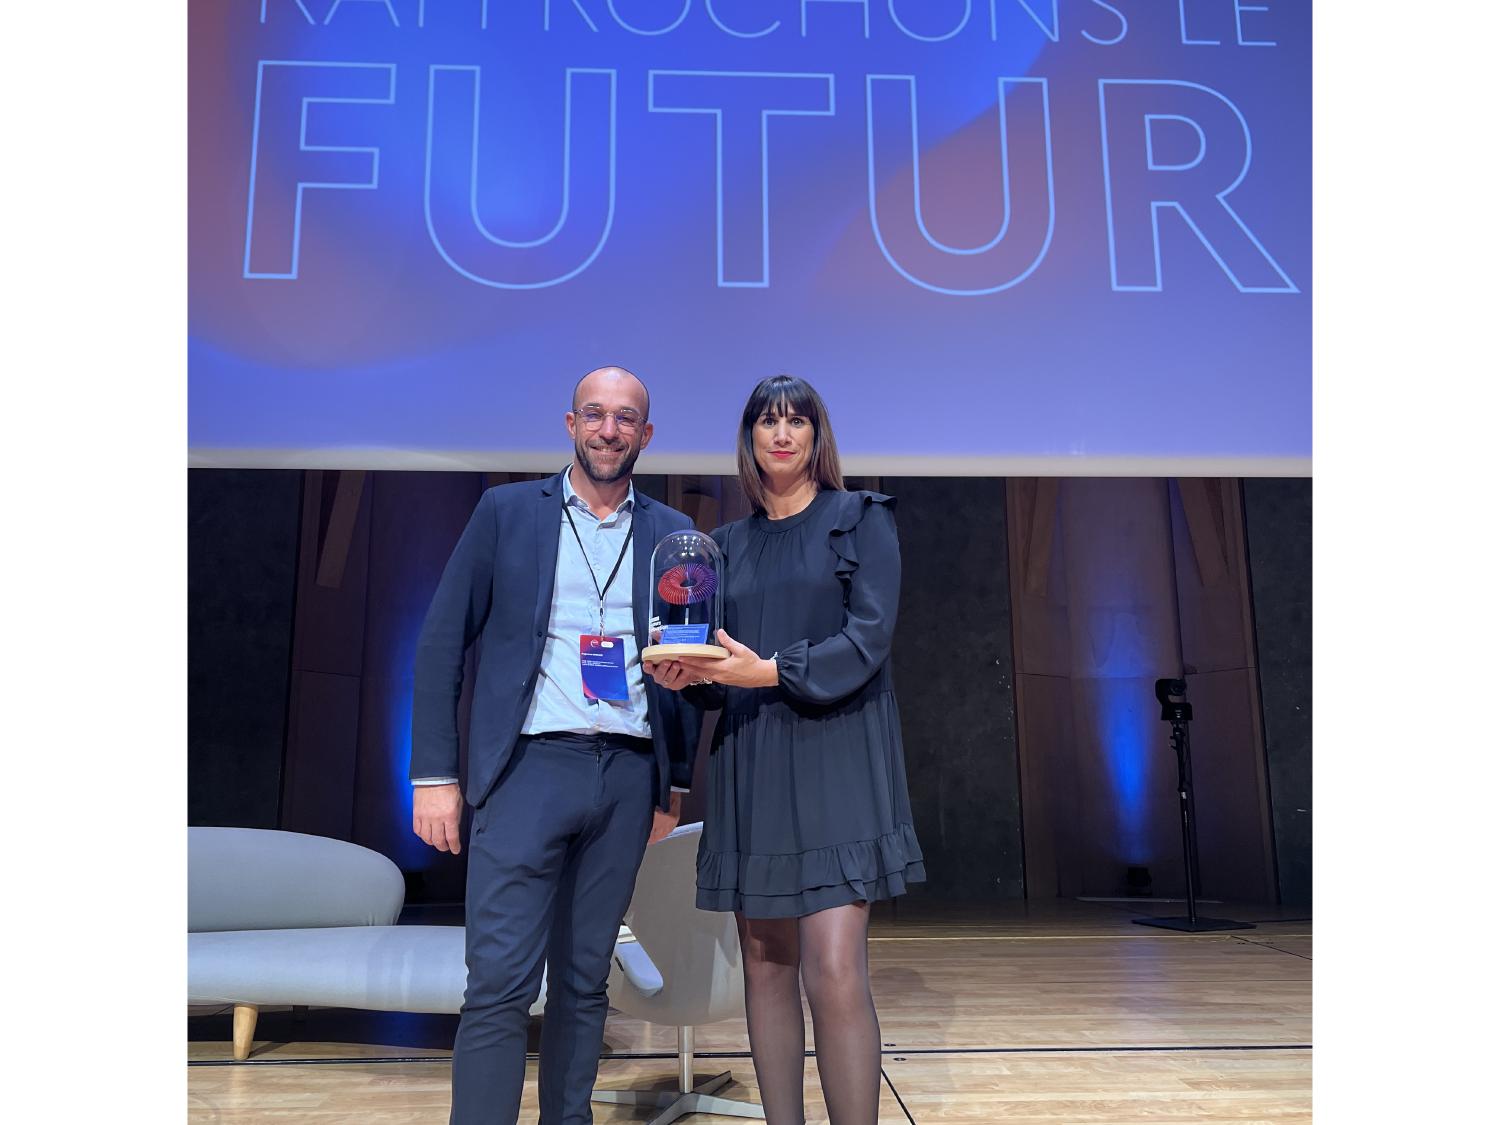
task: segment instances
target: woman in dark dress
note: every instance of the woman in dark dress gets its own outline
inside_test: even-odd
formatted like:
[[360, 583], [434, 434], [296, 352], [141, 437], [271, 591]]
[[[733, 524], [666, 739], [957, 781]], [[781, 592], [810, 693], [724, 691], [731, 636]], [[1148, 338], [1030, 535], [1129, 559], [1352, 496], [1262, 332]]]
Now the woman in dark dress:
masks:
[[875, 1125], [879, 1100], [881, 1040], [867, 973], [869, 903], [900, 894], [925, 875], [912, 823], [889, 660], [900, 581], [900, 561], [891, 497], [844, 490], [836, 446], [823, 402], [809, 383], [779, 375], [756, 386], [742, 415], [738, 455], [740, 480], [755, 513], [712, 533], [726, 557], [725, 627], [718, 639], [731, 655], [722, 661], [684, 659], [651, 666], [656, 681], [706, 707], [723, 707], [711, 752], [705, 825], [698, 861], [698, 907], [735, 912], [743, 957], [750, 1042], [763, 1106], [770, 1125], [801, 1125], [805, 1032], [798, 976], [812, 1011], [819, 1076], [832, 1125]]

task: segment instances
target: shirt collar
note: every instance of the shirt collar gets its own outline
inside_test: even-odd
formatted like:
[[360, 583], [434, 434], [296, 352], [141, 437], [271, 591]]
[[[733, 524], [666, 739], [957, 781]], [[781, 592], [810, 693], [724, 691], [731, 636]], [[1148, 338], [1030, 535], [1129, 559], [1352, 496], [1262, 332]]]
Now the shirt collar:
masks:
[[[571, 484], [571, 472], [572, 462], [562, 473], [564, 503], [574, 508], [593, 514], [587, 503], [576, 492]], [[624, 513], [633, 512], [636, 497], [633, 482], [628, 487], [627, 495], [614, 512], [604, 519], [615, 518]]]

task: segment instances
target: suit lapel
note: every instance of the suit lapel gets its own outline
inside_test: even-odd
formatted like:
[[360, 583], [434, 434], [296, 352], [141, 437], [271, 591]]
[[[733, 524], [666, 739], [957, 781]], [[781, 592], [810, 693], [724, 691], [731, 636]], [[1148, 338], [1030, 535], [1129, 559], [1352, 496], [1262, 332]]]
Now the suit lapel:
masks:
[[[635, 508], [632, 516], [634, 529], [632, 561], [632, 602], [638, 653], [650, 645], [649, 620], [653, 604], [652, 591], [651, 558], [656, 544], [655, 526], [652, 514], [653, 502], [637, 491]], [[657, 757], [661, 791], [656, 800], [663, 801], [669, 774], [666, 727], [662, 721], [658, 699], [659, 691], [642, 667], [641, 672], [644, 680], [648, 719]]]
[[535, 513], [535, 539], [537, 555], [537, 588], [534, 629], [545, 631], [549, 619], [556, 578], [561, 510], [562, 483], [560, 474], [542, 491]]
[[638, 649], [649, 646], [649, 619], [652, 602], [651, 595], [651, 558], [655, 545], [654, 527], [650, 512], [651, 502], [637, 491], [635, 508], [632, 517], [634, 528], [632, 562], [633, 571], [632, 592], [633, 613]]

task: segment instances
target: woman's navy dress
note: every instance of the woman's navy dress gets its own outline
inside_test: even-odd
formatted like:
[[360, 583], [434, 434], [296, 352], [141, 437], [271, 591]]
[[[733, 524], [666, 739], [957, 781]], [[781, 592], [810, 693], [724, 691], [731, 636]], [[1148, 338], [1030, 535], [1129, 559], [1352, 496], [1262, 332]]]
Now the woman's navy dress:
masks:
[[781, 681], [771, 688], [702, 687], [686, 689], [695, 703], [724, 707], [711, 750], [705, 824], [698, 857], [697, 905], [705, 910], [740, 911], [752, 918], [800, 917], [829, 907], [893, 897], [925, 877], [921, 852], [914, 833], [889, 658], [900, 583], [900, 562], [892, 498], [874, 493], [823, 490], [799, 514], [776, 521], [757, 514], [712, 533], [726, 556], [725, 629], [764, 658], [775, 654]]

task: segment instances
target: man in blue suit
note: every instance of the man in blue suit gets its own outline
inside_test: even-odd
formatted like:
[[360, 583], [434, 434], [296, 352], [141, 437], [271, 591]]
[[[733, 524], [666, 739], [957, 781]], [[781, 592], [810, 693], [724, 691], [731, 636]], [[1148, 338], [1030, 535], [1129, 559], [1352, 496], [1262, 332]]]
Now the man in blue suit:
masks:
[[[462, 801], [474, 806], [466, 894], [467, 986], [454, 1050], [452, 1120], [455, 1125], [509, 1125], [517, 1120], [525, 1073], [527, 1010], [537, 997], [545, 962], [549, 981], [539, 1069], [540, 1121], [545, 1125], [587, 1123], [607, 1012], [606, 981], [614, 945], [645, 846], [674, 828], [690, 780], [702, 714], [643, 675], [638, 653], [649, 641], [651, 552], [663, 535], [692, 526], [688, 516], [636, 493], [630, 479], [635, 460], [652, 438], [647, 389], [630, 371], [605, 366], [581, 379], [565, 421], [576, 451], [571, 465], [547, 480], [499, 486], [485, 491], [442, 575], [417, 646], [413, 719], [414, 832], [437, 849], [458, 853]], [[457, 711], [466, 651], [479, 643], [468, 743], [468, 777], [460, 792]]]

